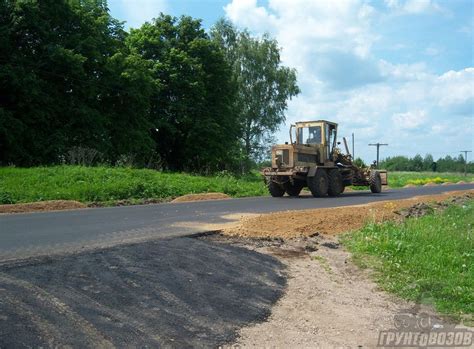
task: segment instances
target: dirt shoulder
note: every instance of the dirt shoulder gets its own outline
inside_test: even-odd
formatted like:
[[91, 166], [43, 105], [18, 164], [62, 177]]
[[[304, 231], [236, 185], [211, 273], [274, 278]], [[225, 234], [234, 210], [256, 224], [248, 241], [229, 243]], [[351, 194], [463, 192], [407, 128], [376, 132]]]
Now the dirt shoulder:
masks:
[[436, 195], [421, 196], [402, 200], [384, 201], [360, 205], [293, 211], [286, 211], [243, 217], [239, 223], [224, 227], [223, 234], [232, 236], [247, 237], [269, 237], [292, 238], [300, 236], [308, 236], [317, 232], [322, 234], [335, 235], [340, 233], [358, 229], [370, 221], [380, 222], [388, 220], [403, 218], [403, 210], [416, 204], [447, 200], [462, 195], [474, 196], [474, 190], [467, 191], [457, 191]]
[[239, 238], [223, 236], [210, 238], [244, 245], [251, 249], [278, 257], [287, 267], [288, 282], [285, 293], [273, 308], [270, 316], [267, 321], [240, 329], [237, 341], [233, 344], [241, 347], [262, 348], [331, 348], [338, 347], [343, 348], [376, 347], [378, 331], [393, 328], [393, 317], [403, 309], [412, 307], [409, 303], [397, 299], [379, 290], [366, 271], [361, 270], [351, 263], [349, 253], [342, 249], [334, 236], [315, 235], [311, 237], [296, 238], [288, 240], [270, 239], [254, 240], [254, 242]]
[[67, 210], [85, 208], [87, 207], [87, 205], [77, 201], [69, 200], [48, 200], [50, 201], [45, 201], [29, 203], [13, 204], [8, 204], [0, 205], [0, 214], [24, 213], [29, 212], [57, 211], [58, 210]]
[[177, 203], [180, 202], [188, 202], [214, 200], [219, 200], [230, 199], [231, 197], [223, 193], [203, 193], [201, 194], [189, 194], [178, 197], [172, 200], [158, 199], [126, 200], [119, 200], [109, 203], [101, 203], [95, 202], [87, 204], [72, 200], [51, 200], [28, 203], [10, 204], [4, 204], [0, 205], [0, 214], [9, 214], [20, 213], [37, 212], [54, 211], [78, 209], [90, 207], [121, 206], [151, 204], [167, 202]]

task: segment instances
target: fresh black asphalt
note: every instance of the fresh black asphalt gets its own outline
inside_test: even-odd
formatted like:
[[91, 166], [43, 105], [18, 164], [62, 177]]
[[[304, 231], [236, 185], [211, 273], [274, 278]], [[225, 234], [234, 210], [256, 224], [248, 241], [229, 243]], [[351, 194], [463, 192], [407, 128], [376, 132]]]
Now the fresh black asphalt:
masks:
[[32, 259], [25, 262], [0, 266], [0, 348], [171, 348], [211, 348], [233, 341], [239, 328], [254, 322], [262, 321], [270, 314], [271, 306], [281, 297], [286, 283], [282, 264], [275, 258], [239, 247], [191, 238], [181, 237], [128, 245], [121, 245], [110, 248], [63, 256]]
[[314, 198], [309, 196], [297, 198], [284, 197], [280, 198], [264, 197], [256, 197], [226, 200], [183, 203], [97, 208], [55, 212], [6, 215], [0, 216], [0, 260], [13, 258], [38, 252], [65, 249], [69, 246], [76, 248], [97, 242], [107, 244], [108, 240], [117, 240], [143, 236], [155, 238], [183, 236], [202, 231], [199, 226], [193, 227], [191, 223], [187, 228], [176, 224], [186, 222], [213, 223], [224, 222], [223, 215], [235, 213], [260, 213], [285, 210], [296, 210], [362, 204], [375, 201], [403, 199], [419, 195], [439, 194], [446, 191], [474, 189], [474, 184], [461, 184], [457, 185], [420, 187], [387, 190], [379, 194], [373, 194], [367, 191], [345, 193], [336, 198]]

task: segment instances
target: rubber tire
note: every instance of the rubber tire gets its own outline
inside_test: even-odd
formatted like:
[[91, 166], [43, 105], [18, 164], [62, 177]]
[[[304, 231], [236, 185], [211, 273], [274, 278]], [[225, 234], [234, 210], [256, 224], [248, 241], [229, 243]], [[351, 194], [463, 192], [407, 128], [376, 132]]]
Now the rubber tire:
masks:
[[285, 190], [283, 186], [279, 184], [272, 181], [270, 181], [268, 185], [268, 189], [272, 197], [281, 197], [285, 194]]
[[344, 191], [344, 187], [342, 179], [342, 176], [339, 170], [335, 169], [333, 169], [329, 171], [329, 175], [328, 177], [329, 181], [328, 188], [328, 195], [332, 197], [334, 197], [338, 196]]
[[286, 182], [284, 186], [286, 192], [289, 196], [294, 197], [298, 197], [304, 185], [302, 183], [294, 182], [294, 184], [291, 184], [291, 182]]
[[381, 178], [380, 173], [377, 171], [371, 171], [370, 174], [369, 183], [370, 189], [372, 193], [381, 193], [382, 189]]
[[327, 171], [323, 169], [318, 169], [316, 172], [315, 176], [307, 178], [307, 183], [309, 188], [311, 192], [314, 197], [322, 197], [326, 196], [328, 192], [329, 182], [328, 178]]

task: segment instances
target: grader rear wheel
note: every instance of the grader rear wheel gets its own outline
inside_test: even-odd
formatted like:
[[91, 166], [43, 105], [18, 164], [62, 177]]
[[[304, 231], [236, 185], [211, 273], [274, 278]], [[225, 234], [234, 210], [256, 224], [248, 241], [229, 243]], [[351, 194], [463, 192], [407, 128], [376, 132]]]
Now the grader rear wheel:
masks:
[[333, 169], [329, 171], [329, 177], [328, 175], [329, 180], [328, 189], [328, 195], [334, 197], [338, 196], [344, 191], [344, 187], [342, 179], [342, 176], [338, 169]]
[[275, 182], [270, 180], [268, 184], [268, 189], [272, 197], [281, 197], [283, 196], [285, 192], [285, 188], [281, 185]]
[[322, 197], [326, 196], [328, 192], [329, 182], [327, 172], [325, 169], [318, 169], [316, 172], [315, 176], [307, 178], [307, 183], [309, 188], [311, 192], [314, 197]]
[[286, 182], [284, 186], [286, 192], [289, 196], [298, 197], [304, 185], [301, 183], [296, 181], [292, 184], [291, 182]]

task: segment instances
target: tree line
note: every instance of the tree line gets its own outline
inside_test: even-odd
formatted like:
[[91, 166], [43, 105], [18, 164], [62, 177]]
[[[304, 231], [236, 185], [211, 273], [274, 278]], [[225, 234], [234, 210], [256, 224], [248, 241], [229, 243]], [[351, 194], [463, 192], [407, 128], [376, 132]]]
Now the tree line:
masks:
[[122, 22], [110, 16], [106, 0], [0, 0], [0, 165], [32, 166], [65, 162], [81, 163], [98, 161], [113, 164], [122, 161], [131, 161], [137, 166], [161, 167], [165, 169], [207, 172], [247, 168], [249, 162], [257, 160], [272, 139], [271, 135], [285, 119], [287, 101], [299, 93], [295, 70], [281, 66], [278, 43], [267, 35], [253, 37], [245, 30], [239, 30], [226, 20], [221, 20], [207, 33], [199, 20], [188, 16], [178, 18], [163, 14], [137, 28], [126, 31]]
[[412, 158], [401, 156], [388, 157], [380, 162], [379, 167], [392, 171], [414, 171], [419, 172], [423, 171], [442, 172], [464, 172], [466, 166], [468, 173], [474, 173], [474, 162], [468, 162], [467, 166], [464, 158], [461, 154], [457, 157], [452, 157], [449, 155], [442, 157], [435, 161], [432, 155], [428, 154], [423, 157], [418, 154]]

